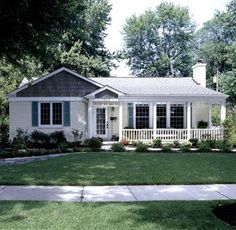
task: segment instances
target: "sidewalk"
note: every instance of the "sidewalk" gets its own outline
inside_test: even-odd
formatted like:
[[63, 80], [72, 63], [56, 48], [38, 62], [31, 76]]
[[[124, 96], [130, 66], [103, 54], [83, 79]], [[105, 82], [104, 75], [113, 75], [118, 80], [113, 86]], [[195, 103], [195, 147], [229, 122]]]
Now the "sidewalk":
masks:
[[81, 202], [117, 202], [140, 201], [148, 201], [181, 200], [183, 201], [194, 200], [198, 201], [203, 200], [227, 200], [236, 199], [236, 184], [216, 184], [214, 185], [143, 185], [125, 186], [127, 185], [119, 186], [44, 186], [0, 186], [0, 200], [19, 200], [42, 201], [58, 201]]

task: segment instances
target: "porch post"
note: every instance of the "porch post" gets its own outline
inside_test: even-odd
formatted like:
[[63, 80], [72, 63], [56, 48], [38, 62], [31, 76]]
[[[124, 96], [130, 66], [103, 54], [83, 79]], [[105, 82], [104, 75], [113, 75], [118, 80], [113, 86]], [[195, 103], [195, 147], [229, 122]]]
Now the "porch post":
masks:
[[119, 105], [119, 141], [123, 140], [122, 139], [122, 135], [123, 121], [123, 109], [122, 102], [120, 102]]
[[220, 118], [220, 123], [222, 127], [224, 121], [226, 117], [226, 107], [225, 102], [221, 102]]
[[208, 103], [208, 128], [211, 129], [211, 127], [212, 125], [211, 126], [212, 121], [211, 116], [212, 118], [212, 104], [210, 103]]
[[93, 122], [92, 103], [90, 100], [88, 103], [88, 137], [91, 138], [93, 134]]
[[187, 140], [191, 139], [190, 138], [191, 133], [190, 135], [191, 130], [191, 103], [189, 102], [187, 102]]
[[156, 104], [157, 103], [153, 102], [153, 139], [156, 139], [156, 120], [157, 122], [156, 115]]

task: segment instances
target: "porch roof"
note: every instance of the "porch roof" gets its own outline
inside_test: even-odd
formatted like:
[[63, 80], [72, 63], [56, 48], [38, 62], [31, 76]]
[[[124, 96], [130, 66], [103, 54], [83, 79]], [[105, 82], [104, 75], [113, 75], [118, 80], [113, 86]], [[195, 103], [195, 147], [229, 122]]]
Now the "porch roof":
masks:
[[107, 78], [100, 77], [96, 78], [91, 78], [92, 80], [97, 82], [100, 84], [109, 86], [120, 91], [127, 95], [145, 95], [150, 96], [152, 95], [157, 96], [161, 95], [162, 96], [213, 96], [225, 98], [228, 97], [227, 95], [205, 87], [201, 86], [190, 77], [174, 78], [166, 78], [150, 77], [146, 78], [130, 77], [117, 77]]

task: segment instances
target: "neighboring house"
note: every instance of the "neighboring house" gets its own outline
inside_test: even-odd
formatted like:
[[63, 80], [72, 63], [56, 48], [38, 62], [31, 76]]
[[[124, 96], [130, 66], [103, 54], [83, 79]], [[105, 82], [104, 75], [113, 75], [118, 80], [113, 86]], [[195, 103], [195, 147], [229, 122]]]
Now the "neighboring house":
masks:
[[[205, 137], [217, 139], [222, 138], [223, 133], [223, 129], [219, 128], [213, 128], [211, 125], [211, 116], [212, 104], [216, 104], [220, 105], [220, 115], [221, 125], [224, 120], [226, 115], [226, 109], [225, 107], [227, 95], [215, 91], [211, 89], [206, 88], [206, 64], [202, 63], [197, 63], [193, 68], [193, 78], [146, 78], [130, 77], [120, 78], [116, 77], [108, 78], [86, 78], [66, 68], [61, 68], [30, 83], [25, 84], [16, 90], [8, 94], [9, 99], [10, 117], [10, 138], [13, 138], [16, 133], [17, 127], [31, 132], [36, 129], [46, 133], [58, 130], [63, 130], [68, 140], [73, 141], [72, 129], [75, 129], [83, 132], [83, 138], [95, 136], [101, 137], [105, 140], [111, 140], [111, 138], [116, 136], [120, 139], [148, 141], [157, 138], [168, 141], [173, 140], [187, 140], [191, 138], [205, 138]], [[198, 122], [203, 120], [208, 122], [208, 129], [197, 129]]]

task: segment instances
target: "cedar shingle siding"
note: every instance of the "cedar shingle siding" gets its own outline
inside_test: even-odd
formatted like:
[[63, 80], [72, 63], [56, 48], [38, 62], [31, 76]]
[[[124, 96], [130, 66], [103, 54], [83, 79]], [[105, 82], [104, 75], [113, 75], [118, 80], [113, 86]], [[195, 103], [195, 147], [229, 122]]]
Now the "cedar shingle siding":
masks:
[[107, 90], [105, 90], [101, 92], [96, 94], [95, 97], [95, 98], [104, 99], [109, 99], [118, 98], [118, 95], [115, 93], [111, 91], [106, 89]]
[[21, 91], [17, 93], [17, 97], [55, 97], [53, 96], [60, 97], [58, 96], [66, 97], [75, 96], [82, 97], [98, 89], [99, 87], [82, 79], [81, 79], [76, 76], [65, 71], [63, 71], [42, 81], [34, 85], [32, 85]]

